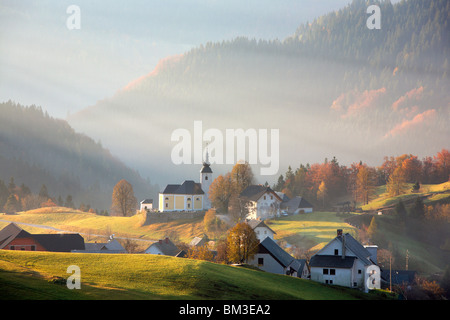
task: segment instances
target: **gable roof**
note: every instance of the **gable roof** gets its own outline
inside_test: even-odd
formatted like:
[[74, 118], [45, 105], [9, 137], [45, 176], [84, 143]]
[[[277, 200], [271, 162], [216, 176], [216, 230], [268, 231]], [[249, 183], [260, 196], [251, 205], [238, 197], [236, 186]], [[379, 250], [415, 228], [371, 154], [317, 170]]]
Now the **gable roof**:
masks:
[[195, 195], [199, 195], [204, 194], [204, 192], [201, 187], [201, 183], [195, 183], [194, 181], [190, 180], [185, 180], [182, 185], [176, 184], [168, 184], [162, 193], [163, 194], [176, 194]]
[[266, 224], [261, 220], [254, 219], [246, 221], [247, 223], [253, 230], [258, 227], [263, 227], [268, 229], [275, 234], [277, 233], [273, 230]]
[[159, 240], [159, 241], [152, 244], [148, 247], [146, 251], [152, 247], [154, 247], [158, 249], [162, 254], [170, 256], [176, 256], [179, 252], [180, 254], [180, 249], [175, 246], [168, 238], [163, 239], [165, 240]]
[[153, 199], [145, 199], [140, 202], [142, 204], [148, 204], [146, 203], [152, 204], [153, 203]]
[[[325, 248], [335, 241], [342, 243], [344, 240], [344, 246], [345, 250], [350, 250], [357, 258], [361, 260], [362, 264], [369, 265], [375, 264], [370, 260], [371, 253], [361, 244], [348, 233], [344, 235], [338, 235], [332, 240], [323, 248], [316, 253], [315, 256], [327, 256], [320, 253], [325, 250]], [[338, 258], [342, 259], [342, 255], [337, 255]]]
[[307, 200], [302, 197], [298, 196], [295, 197], [281, 204], [281, 208], [287, 208], [287, 209], [295, 211], [295, 210], [303, 208], [311, 208], [313, 207]]
[[337, 236], [336, 239], [342, 243], [343, 239], [344, 240], [345, 248], [350, 250], [352, 252], [366, 265], [374, 264], [368, 259], [371, 255], [371, 253], [361, 244], [348, 233], [347, 233], [343, 236]]
[[77, 234], [32, 234], [32, 238], [42, 245], [47, 251], [58, 252], [70, 252], [73, 250], [84, 250], [85, 248], [84, 238]]
[[14, 223], [11, 223], [8, 225], [0, 231], [0, 249], [2, 249], [8, 245], [11, 241], [20, 235], [21, 238], [26, 237], [31, 237], [31, 234], [30, 234], [18, 226]]
[[15, 224], [11, 223], [0, 231], [0, 249], [2, 249], [6, 246], [13, 240], [17, 238], [32, 238], [41, 245], [48, 251], [59, 252], [69, 252], [72, 250], [84, 250], [85, 248], [84, 239], [78, 234], [31, 234], [27, 232]]
[[250, 185], [241, 192], [240, 197], [251, 201], [257, 201], [267, 192], [272, 193], [279, 201], [283, 201], [282, 200], [276, 192], [275, 192], [269, 187], [264, 186], [260, 185]]
[[287, 267], [288, 266], [293, 262], [294, 258], [275, 243], [271, 238], [267, 237], [260, 243], [261, 246], [265, 248], [270, 255], [280, 263], [283, 267]]
[[342, 256], [328, 255], [314, 255], [311, 259], [309, 263], [310, 267], [318, 267], [341, 268], [352, 268], [356, 259], [356, 257], [352, 256], [347, 256], [343, 259]]

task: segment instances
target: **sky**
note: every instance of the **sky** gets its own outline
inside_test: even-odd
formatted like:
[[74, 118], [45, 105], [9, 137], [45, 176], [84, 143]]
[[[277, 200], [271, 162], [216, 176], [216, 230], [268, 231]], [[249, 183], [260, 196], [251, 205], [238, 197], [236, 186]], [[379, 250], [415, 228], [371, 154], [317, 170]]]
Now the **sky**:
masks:
[[[167, 0], [97, 1], [79, 0], [64, 1], [48, 0], [1, 0], [0, 5], [0, 102], [11, 100], [24, 105], [40, 105], [50, 116], [62, 119], [103, 99], [113, 96], [118, 90], [154, 69], [158, 62], [166, 57], [184, 53], [195, 47], [208, 42], [219, 42], [242, 36], [258, 39], [284, 39], [294, 33], [298, 26], [319, 16], [346, 6], [350, 0], [250, 0], [246, 1], [228, 0]], [[71, 4], [80, 8], [80, 28], [70, 30], [67, 26], [67, 20], [72, 21], [72, 12], [66, 13]]]

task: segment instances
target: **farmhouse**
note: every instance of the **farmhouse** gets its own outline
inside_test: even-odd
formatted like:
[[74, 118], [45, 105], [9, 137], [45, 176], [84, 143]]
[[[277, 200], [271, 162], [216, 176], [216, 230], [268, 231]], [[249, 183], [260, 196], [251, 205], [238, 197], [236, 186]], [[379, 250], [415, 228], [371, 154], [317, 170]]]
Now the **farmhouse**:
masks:
[[127, 253], [127, 252], [123, 246], [116, 240], [118, 239], [110, 239], [108, 242], [104, 243], [85, 243], [85, 250], [75, 250], [72, 252], [89, 253]]
[[371, 246], [370, 248], [366, 248], [362, 245], [349, 234], [343, 234], [342, 229], [337, 229], [337, 236], [311, 258], [310, 262], [311, 276], [311, 280], [327, 284], [339, 285], [354, 288], [358, 288], [367, 291], [370, 289], [380, 289], [380, 269], [376, 264], [376, 246]]
[[[197, 183], [191, 180], [186, 180], [181, 184], [169, 184], [159, 195], [159, 212], [184, 211], [203, 211], [211, 208], [211, 204], [209, 198], [209, 188], [212, 182], [212, 171], [207, 159], [203, 164], [203, 166], [200, 171], [200, 183]], [[208, 160], [208, 153], [207, 158]]]
[[272, 238], [270, 239], [274, 240], [274, 234], [276, 234], [276, 232], [274, 231], [263, 222], [265, 221], [259, 220], [254, 219], [252, 220], [248, 220], [246, 221], [249, 226], [253, 229], [259, 241], [261, 242], [267, 237]]
[[278, 194], [268, 187], [261, 185], [250, 185], [242, 191], [239, 197], [240, 201], [248, 210], [247, 219], [259, 219], [263, 220], [269, 218], [277, 217], [280, 213], [280, 205], [282, 201]]
[[71, 252], [75, 250], [84, 250], [85, 246], [84, 239], [78, 234], [31, 234], [19, 227], [13, 223], [11, 223], [0, 231], [0, 249], [7, 250], [41, 251], [62, 252]]
[[180, 249], [176, 247], [170, 239], [166, 237], [167, 238], [158, 241], [150, 245], [145, 251], [146, 254], [154, 254], [159, 255], [176, 256], [181, 251]]
[[306, 260], [302, 259], [295, 259], [289, 254], [276, 244], [274, 240], [267, 236], [259, 245], [257, 254], [249, 261], [250, 265], [256, 266], [260, 269], [267, 272], [286, 275], [290, 275], [295, 277], [308, 278], [309, 272], [306, 264]]
[[289, 214], [297, 214], [303, 211], [304, 213], [308, 213], [313, 212], [313, 207], [305, 198], [298, 196], [295, 197], [287, 201], [282, 202], [280, 206], [282, 210]]

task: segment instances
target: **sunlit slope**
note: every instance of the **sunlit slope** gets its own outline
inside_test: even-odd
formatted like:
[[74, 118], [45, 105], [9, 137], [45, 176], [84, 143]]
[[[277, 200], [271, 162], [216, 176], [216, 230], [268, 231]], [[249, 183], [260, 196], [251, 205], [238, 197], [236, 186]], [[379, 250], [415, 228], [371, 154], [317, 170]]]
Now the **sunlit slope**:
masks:
[[[136, 299], [207, 299], [222, 300], [235, 299], [239, 300], [250, 299], [269, 300], [284, 299], [364, 299], [375, 298], [375, 295], [367, 295], [355, 290], [325, 286], [311, 281], [238, 267], [217, 264], [196, 260], [163, 256], [119, 254], [115, 255], [103, 254], [90, 254], [0, 251], [0, 298], [5, 299], [12, 297], [24, 299], [30, 298], [37, 299]], [[81, 273], [81, 290], [68, 290], [64, 284], [54, 284], [47, 281], [53, 277], [68, 277], [67, 268], [71, 265], [79, 266]], [[21, 292], [23, 296], [17, 297], [17, 292]]]

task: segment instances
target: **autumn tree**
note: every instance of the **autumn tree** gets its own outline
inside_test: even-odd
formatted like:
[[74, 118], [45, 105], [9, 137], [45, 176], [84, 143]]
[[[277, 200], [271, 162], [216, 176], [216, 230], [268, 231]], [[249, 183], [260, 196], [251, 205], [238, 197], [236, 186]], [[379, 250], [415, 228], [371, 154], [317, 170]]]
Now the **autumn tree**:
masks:
[[355, 197], [356, 199], [361, 201], [364, 204], [368, 204], [375, 190], [376, 181], [376, 175], [373, 169], [367, 167], [367, 165], [359, 165], [358, 171], [356, 177], [356, 185], [355, 190], [357, 194]]
[[237, 163], [234, 165], [230, 174], [230, 178], [232, 185], [233, 193], [240, 194], [244, 189], [253, 184], [254, 176], [251, 168], [247, 161], [242, 163]]
[[135, 214], [137, 206], [137, 201], [134, 195], [133, 187], [130, 183], [123, 179], [122, 178], [115, 186], [113, 190], [112, 199], [111, 213], [114, 215], [127, 216], [131, 216]]
[[219, 175], [211, 184], [209, 190], [209, 198], [213, 206], [219, 210], [223, 212], [227, 212], [230, 199], [233, 193], [233, 191], [230, 174], [229, 173], [225, 175]]
[[237, 263], [246, 263], [257, 253], [258, 247], [259, 242], [253, 229], [246, 223], [242, 222], [235, 225], [229, 232], [227, 238], [227, 256], [229, 261]]
[[193, 259], [209, 261], [214, 261], [214, 256], [213, 252], [209, 249], [207, 245], [202, 245], [204, 246], [194, 246], [188, 249], [188, 251], [186, 255], [186, 258]]
[[324, 181], [322, 181], [319, 186], [317, 193], [317, 198], [322, 200], [322, 206], [325, 207], [325, 199], [327, 196], [327, 191], [328, 193], [327, 187]]
[[391, 196], [396, 196], [400, 195], [404, 193], [406, 188], [406, 184], [404, 172], [402, 168], [398, 166], [390, 176], [387, 183], [386, 188], [387, 193]]

